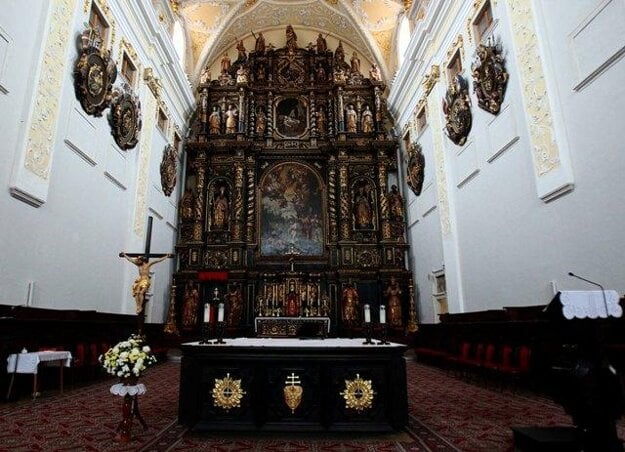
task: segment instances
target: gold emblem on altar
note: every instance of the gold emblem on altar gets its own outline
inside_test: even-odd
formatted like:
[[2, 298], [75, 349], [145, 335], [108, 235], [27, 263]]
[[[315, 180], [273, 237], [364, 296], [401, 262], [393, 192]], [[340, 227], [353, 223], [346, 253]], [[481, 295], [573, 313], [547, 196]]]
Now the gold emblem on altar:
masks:
[[229, 373], [227, 373], [226, 377], [222, 379], [215, 379], [215, 384], [212, 390], [212, 396], [214, 400], [214, 406], [222, 408], [227, 411], [235, 407], [240, 407], [241, 400], [246, 393], [241, 387], [241, 380], [236, 380], [231, 378]]
[[287, 405], [291, 410], [293, 414], [301, 402], [303, 392], [303, 388], [300, 381], [298, 376], [292, 373], [287, 378], [284, 389], [283, 387], [284, 400]]
[[372, 380], [364, 380], [357, 374], [355, 380], [345, 380], [345, 389], [340, 394], [345, 400], [345, 404], [346, 408], [354, 409], [360, 411], [371, 408], [373, 399], [375, 394], [374, 390], [372, 388]]

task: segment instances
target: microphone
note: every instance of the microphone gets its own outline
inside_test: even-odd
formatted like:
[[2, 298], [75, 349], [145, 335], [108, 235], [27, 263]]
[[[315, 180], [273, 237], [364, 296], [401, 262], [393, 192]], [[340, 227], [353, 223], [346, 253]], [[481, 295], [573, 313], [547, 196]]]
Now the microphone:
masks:
[[609, 317], [609, 313], [607, 301], [604, 287], [600, 284], [596, 282], [587, 279], [575, 274], [574, 273], [569, 271], [568, 274], [570, 276], [581, 280], [591, 284], [599, 287], [601, 290], [606, 311], [606, 316]]

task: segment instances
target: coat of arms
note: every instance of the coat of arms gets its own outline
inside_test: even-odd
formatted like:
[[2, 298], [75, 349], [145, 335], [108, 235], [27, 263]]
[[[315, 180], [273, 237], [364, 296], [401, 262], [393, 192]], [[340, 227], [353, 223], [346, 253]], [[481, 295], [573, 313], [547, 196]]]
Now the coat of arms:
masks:
[[111, 132], [118, 146], [124, 150], [134, 148], [138, 142], [140, 132], [142, 123], [141, 116], [141, 108], [139, 98], [135, 95], [126, 83], [123, 90], [116, 89], [113, 94], [113, 99], [109, 116], [109, 122], [111, 126]]
[[472, 115], [470, 107], [470, 100], [468, 90], [468, 83], [460, 74], [456, 74], [449, 85], [443, 103], [443, 111], [446, 117], [445, 132], [452, 142], [460, 146], [464, 145], [471, 129], [472, 121]]
[[490, 42], [487, 44], [480, 44], [477, 49], [477, 58], [472, 67], [472, 72], [474, 91], [477, 97], [479, 107], [491, 113], [496, 114], [500, 111], [501, 105], [504, 99], [505, 92], [509, 75], [505, 69], [505, 60], [503, 56], [503, 51], [501, 43], [494, 44]]
[[170, 196], [174, 189], [176, 184], [177, 160], [177, 150], [169, 143], [165, 148], [160, 166], [161, 184], [163, 192], [166, 196]]
[[408, 152], [407, 175], [407, 183], [416, 196], [420, 196], [424, 180], [425, 159], [421, 147], [417, 142], [410, 145]]
[[91, 115], [98, 117], [102, 115], [103, 110], [110, 106], [112, 98], [112, 86], [118, 76], [115, 62], [110, 55], [110, 50], [101, 50], [102, 41], [99, 35], [88, 27], [81, 35], [80, 40], [80, 53], [74, 67], [74, 85], [76, 96], [85, 112]]

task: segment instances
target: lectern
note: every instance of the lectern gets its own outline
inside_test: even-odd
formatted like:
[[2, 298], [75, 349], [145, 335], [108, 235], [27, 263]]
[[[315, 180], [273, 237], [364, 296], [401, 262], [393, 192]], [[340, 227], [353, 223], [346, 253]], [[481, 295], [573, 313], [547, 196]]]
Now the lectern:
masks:
[[558, 336], [560, 347], [551, 358], [548, 389], [555, 401], [562, 405], [566, 412], [571, 415], [575, 427], [513, 427], [515, 443], [518, 450], [573, 450], [596, 451], [623, 451], [623, 446], [617, 436], [616, 423], [625, 410], [625, 397], [620, 377], [608, 361], [604, 347], [605, 333], [610, 317], [621, 317], [623, 311], [618, 303], [619, 297], [616, 291], [573, 291], [559, 292], [545, 309], [548, 316], [551, 330]]

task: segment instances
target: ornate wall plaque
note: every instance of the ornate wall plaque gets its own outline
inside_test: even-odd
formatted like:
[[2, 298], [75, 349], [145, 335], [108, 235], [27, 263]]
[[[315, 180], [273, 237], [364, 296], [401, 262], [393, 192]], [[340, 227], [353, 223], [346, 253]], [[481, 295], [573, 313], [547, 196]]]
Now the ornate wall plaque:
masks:
[[372, 380], [362, 380], [358, 373], [355, 380], [345, 380], [346, 387], [340, 394], [345, 400], [345, 408], [354, 409], [358, 411], [363, 411], [372, 407], [373, 398], [375, 393], [372, 388]]
[[135, 147], [138, 142], [139, 133], [141, 129], [142, 122], [141, 117], [141, 108], [139, 98], [135, 95], [127, 84], [124, 84], [124, 91], [117, 89], [113, 92], [113, 99], [109, 116], [109, 122], [111, 126], [111, 132], [116, 142], [121, 149], [131, 149]]
[[505, 61], [501, 42], [494, 44], [490, 42], [487, 44], [480, 44], [477, 49], [477, 58], [472, 67], [472, 74], [474, 82], [474, 91], [477, 97], [479, 107], [491, 113], [496, 114], [500, 111], [501, 105], [504, 99], [505, 92], [509, 75], [505, 68]]
[[226, 377], [222, 379], [215, 379], [215, 383], [211, 393], [214, 400], [214, 405], [228, 411], [233, 408], [240, 407], [241, 401], [246, 392], [241, 389], [241, 380], [235, 380], [230, 377], [229, 373], [227, 373]]
[[468, 90], [468, 83], [461, 75], [457, 74], [449, 85], [443, 103], [443, 111], [446, 117], [445, 132], [452, 142], [460, 146], [464, 145], [471, 129], [472, 121], [472, 115], [470, 107], [470, 100]]
[[112, 98], [112, 86], [116, 79], [117, 73], [115, 62], [111, 57], [110, 50], [101, 50], [102, 43], [100, 37], [92, 29], [86, 29], [82, 33], [80, 41], [80, 53], [75, 63], [74, 70], [74, 86], [76, 96], [85, 112], [91, 115], [98, 117], [102, 115], [103, 110], [110, 106]]
[[177, 162], [177, 150], [169, 143], [164, 150], [160, 167], [161, 183], [162, 189], [165, 196], [170, 196], [174, 189], [176, 184]]
[[407, 177], [407, 183], [416, 196], [420, 196], [424, 180], [425, 159], [420, 144], [416, 143], [412, 143], [408, 150]]
[[291, 410], [293, 414], [297, 408], [300, 404], [302, 399], [303, 392], [303, 388], [300, 381], [298, 376], [291, 372], [291, 375], [287, 377], [287, 380], [283, 389], [284, 400], [287, 405]]

